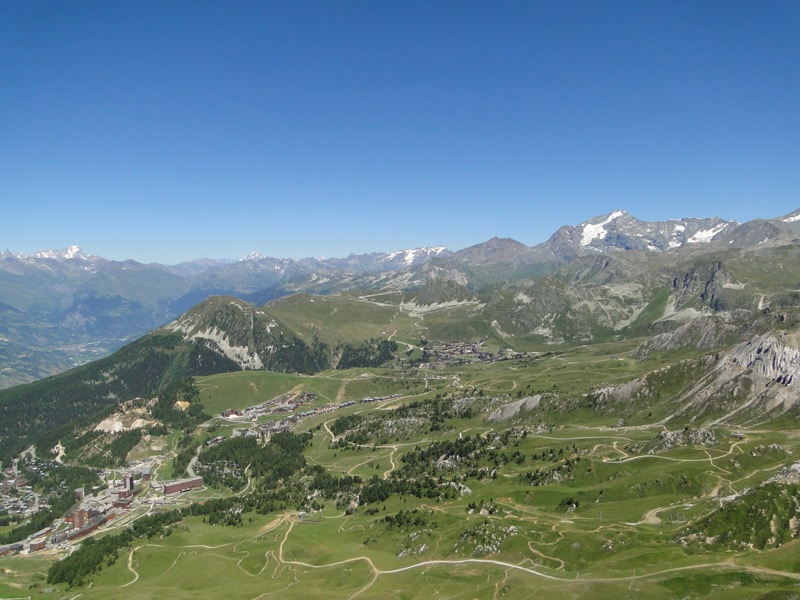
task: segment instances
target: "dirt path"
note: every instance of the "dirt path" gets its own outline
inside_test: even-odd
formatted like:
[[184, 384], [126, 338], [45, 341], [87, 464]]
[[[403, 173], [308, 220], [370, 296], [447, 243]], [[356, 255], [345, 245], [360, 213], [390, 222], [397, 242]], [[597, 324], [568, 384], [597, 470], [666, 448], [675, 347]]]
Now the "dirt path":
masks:
[[563, 570], [566, 566], [565, 562], [561, 559], [554, 557], [549, 556], [536, 549], [532, 547], [533, 542], [529, 540], [528, 547], [530, 552], [544, 559], [559, 563], [559, 566], [555, 568], [558, 570]]
[[383, 473], [383, 479], [388, 479], [389, 475], [393, 471], [397, 468], [397, 464], [394, 457], [398, 447], [394, 447], [389, 455], [389, 458], [391, 466], [388, 470]]
[[137, 571], [132, 567], [134, 553], [142, 547], [138, 546], [130, 551], [127, 561], [127, 567], [130, 572], [134, 575], [134, 579], [127, 583], [120, 586], [121, 587], [126, 587], [132, 584], [139, 580], [139, 575]]
[[661, 523], [661, 519], [657, 515], [659, 513], [670, 509], [672, 507], [666, 506], [668, 507], [658, 507], [650, 510], [646, 512], [644, 516], [639, 522], [633, 523], [626, 523], [624, 524], [635, 525], [647, 524], [650, 525], [657, 525]]
[[[688, 569], [705, 568], [718, 565], [710, 564], [687, 567], [680, 567], [646, 575], [615, 578], [592, 578], [586, 579], [559, 577], [531, 568], [502, 561], [487, 559], [430, 560], [399, 568], [386, 570], [378, 568], [368, 556], [358, 556], [322, 565], [316, 565], [300, 561], [294, 561], [283, 559], [284, 547], [293, 529], [296, 522], [289, 518], [285, 518], [289, 526], [279, 545], [277, 559], [281, 564], [296, 565], [314, 569], [328, 568], [360, 561], [367, 563], [373, 572], [373, 579], [360, 589], [350, 596], [351, 600], [371, 588], [378, 576], [396, 574], [431, 566], [475, 564], [496, 565], [512, 570], [519, 570], [548, 580], [565, 583], [579, 581], [584, 582], [610, 582], [630, 580], [654, 576], [663, 573]], [[800, 574], [795, 574], [796, 578], [800, 580]]]
[[[366, 464], [387, 458], [389, 458], [391, 467], [383, 473], [382, 478], [387, 479], [392, 471], [393, 471], [397, 468], [397, 464], [394, 458], [395, 453], [398, 449], [398, 445], [387, 445], [385, 446], [374, 446], [374, 448], [386, 449], [391, 449], [390, 453], [371, 457], [351, 467], [347, 472], [348, 475], [352, 475], [354, 470]], [[373, 448], [372, 446], [359, 445], [360, 447], [367, 448]]]
[[349, 468], [346, 472], [348, 475], [352, 475], [354, 470], [366, 464], [380, 460], [387, 457], [387, 455], [383, 455], [377, 456], [374, 455], [356, 464]]
[[[656, 455], [645, 455], [629, 456], [617, 447], [617, 442], [612, 443], [613, 449], [622, 454], [624, 458], [612, 459], [601, 459], [605, 463], [623, 463], [646, 458], [658, 458], [675, 462], [708, 462], [712, 468], [719, 470], [725, 474], [730, 474], [726, 470], [714, 464], [715, 460], [729, 456], [737, 450], [742, 441], [732, 443], [728, 451], [720, 451], [720, 455], [715, 457], [704, 447], [706, 458], [700, 459], [678, 459]], [[641, 520], [636, 522], [625, 522], [624, 525], [634, 526], [643, 525], [657, 525], [662, 523], [659, 513], [674, 509], [677, 505], [670, 505], [654, 508], [646, 512]], [[723, 486], [729, 486], [732, 492], [734, 491], [730, 480], [723, 478], [719, 473], [707, 471], [708, 475], [715, 475], [719, 479], [712, 489], [701, 496], [701, 500], [718, 497]], [[596, 445], [591, 454], [597, 449]]]
[[282, 523], [284, 517], [278, 516], [264, 526], [260, 528], [257, 535], [262, 535], [274, 529]]
[[[800, 573], [796, 573], [763, 567], [736, 564], [731, 558], [719, 563], [707, 563], [669, 568], [640, 574], [626, 575], [617, 577], [585, 575], [581, 577], [579, 572], [574, 576], [556, 575], [547, 571], [563, 571], [566, 565], [562, 559], [549, 556], [532, 547], [532, 541], [527, 545], [533, 555], [557, 564], [554, 568], [544, 567], [545, 570], [499, 560], [474, 558], [429, 560], [402, 567], [391, 569], [381, 569], [367, 556], [356, 556], [342, 560], [324, 564], [316, 564], [295, 560], [290, 560], [284, 557], [284, 548], [298, 521], [289, 514], [283, 514], [276, 517], [260, 529], [255, 537], [275, 531], [284, 524], [288, 525], [278, 546], [277, 553], [271, 551], [267, 553], [268, 561], [273, 560], [280, 566], [298, 566], [310, 569], [325, 569], [360, 562], [366, 563], [372, 573], [372, 579], [348, 597], [353, 600], [373, 587], [380, 576], [398, 574], [431, 567], [446, 566], [480, 565], [502, 567], [506, 572], [506, 577], [515, 570], [539, 578], [557, 583], [575, 584], [616, 583], [658, 578], [668, 574], [706, 569], [716, 570], [737, 571], [790, 579], [800, 582]], [[119, 587], [127, 587], [138, 581], [140, 575], [133, 567], [134, 554], [144, 545], [140, 545], [130, 551], [127, 562], [127, 568], [134, 576], [133, 580]], [[666, 509], [661, 508], [649, 511], [645, 519], [654, 518], [658, 511]], [[190, 546], [194, 548], [215, 549], [207, 546]], [[524, 562], [531, 562], [528, 557]]]
[[730, 560], [719, 563], [707, 563], [676, 567], [642, 574], [617, 577], [582, 577], [578, 574], [574, 577], [561, 577], [552, 575], [530, 568], [502, 561], [487, 559], [462, 559], [458, 560], [434, 560], [421, 562], [416, 564], [391, 570], [376, 570], [377, 574], [394, 574], [429, 566], [444, 565], [480, 564], [495, 565], [514, 570], [518, 570], [548, 580], [564, 583], [614, 583], [654, 578], [671, 573], [704, 569], [724, 569], [737, 570], [766, 575], [783, 577], [800, 581], [800, 573], [775, 570], [764, 567], [755, 567], [738, 565]]
[[331, 438], [331, 442], [335, 442], [336, 441], [336, 437], [332, 432], [330, 429], [329, 424], [333, 422], [335, 420], [331, 419], [333, 420], [326, 421], [323, 425], [326, 431], [330, 436]]

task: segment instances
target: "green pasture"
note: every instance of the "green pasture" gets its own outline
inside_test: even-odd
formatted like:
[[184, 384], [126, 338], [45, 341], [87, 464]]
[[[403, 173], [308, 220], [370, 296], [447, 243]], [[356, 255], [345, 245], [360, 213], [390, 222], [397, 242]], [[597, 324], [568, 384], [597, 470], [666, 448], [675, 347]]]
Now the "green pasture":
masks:
[[[50, 594], [42, 595], [40, 591], [47, 588], [46, 579], [47, 570], [54, 559], [53, 555], [41, 553], [27, 556], [23, 555], [0, 557], [0, 598], [26, 598], [34, 594], [38, 597], [58, 597]], [[54, 594], [61, 590], [53, 590]]]
[[305, 294], [298, 294], [271, 302], [265, 309], [309, 341], [317, 333], [325, 343], [333, 345], [341, 341], [355, 342], [372, 338], [386, 338], [396, 332], [414, 336], [416, 327], [412, 318], [396, 306], [388, 306], [340, 295], [326, 296], [312, 296]]
[[326, 403], [335, 401], [338, 391], [343, 384], [339, 378], [323, 374], [312, 376], [264, 372], [242, 372], [229, 375], [216, 376], [199, 380], [198, 384], [201, 388], [201, 400], [208, 413], [211, 409], [223, 407], [241, 409], [268, 401], [290, 392], [307, 392], [317, 394], [318, 400]]
[[[204, 525], [198, 517], [185, 520], [168, 538], [148, 540], [122, 553], [114, 565], [101, 570], [92, 586], [81, 590], [84, 598], [213, 598], [223, 594], [228, 598], [352, 598], [496, 598], [499, 589], [505, 597], [616, 597], [672, 598], [677, 594], [722, 598], [747, 598], [770, 589], [796, 589], [796, 582], [780, 576], [754, 572], [717, 554], [688, 552], [680, 545], [665, 545], [654, 535], [610, 527], [596, 531], [570, 531], [568, 521], [555, 528], [549, 523], [515, 520], [505, 516], [497, 521], [517, 524], [520, 533], [504, 540], [501, 554], [467, 558], [451, 552], [461, 533], [484, 517], [460, 515], [458, 510], [420, 508], [427, 517], [439, 517], [428, 539], [432, 549], [412, 558], [397, 558], [397, 551], [408, 544], [406, 533], [388, 531], [379, 518], [403, 505], [393, 501], [376, 516], [314, 515], [304, 521], [290, 515], [256, 517], [237, 529]], [[754, 560], [789, 569], [797, 562], [789, 548]]]
[[[312, 392], [319, 396], [312, 406], [401, 393], [401, 399], [353, 406], [303, 420], [296, 430], [314, 433], [305, 458], [338, 474], [385, 478], [403, 467], [402, 456], [435, 440], [454, 441], [463, 436], [480, 436], [499, 453], [479, 460], [480, 473], [429, 469], [425, 476], [446, 481], [454, 477], [471, 492], [448, 500], [417, 498], [400, 492], [372, 505], [337, 508], [334, 502], [300, 520], [295, 510], [267, 515], [244, 513], [240, 527], [210, 526], [200, 517], [185, 518], [168, 536], [138, 540], [95, 576], [92, 586], [43, 594], [45, 573], [54, 556], [0, 558], [0, 597], [87, 598], [336, 598], [373, 599], [626, 598], [755, 598], [800, 591], [800, 564], [797, 540], [775, 550], [734, 552], [708, 545], [679, 543], [681, 532], [720, 506], [724, 498], [757, 485], [796, 460], [800, 439], [793, 430], [713, 428], [719, 443], [714, 446], [686, 446], [645, 453], [665, 427], [657, 421], [667, 415], [670, 397], [650, 405], [592, 408], [585, 396], [598, 387], [626, 382], [654, 370], [653, 359], [639, 363], [628, 356], [634, 342], [616, 342], [477, 365], [422, 370], [358, 369], [307, 376], [260, 372], [246, 372], [196, 378], [205, 412], [215, 415], [225, 409], [252, 406], [289, 392]], [[450, 418], [438, 432], [415, 431], [382, 444], [333, 448], [327, 428], [342, 415], [389, 415], [402, 403], [448, 395], [474, 397], [470, 418]], [[507, 422], [487, 421], [487, 414], [507, 403], [539, 393], [546, 397], [537, 409], [523, 411]], [[695, 371], [685, 356], [658, 359], [676, 367], [660, 374], [666, 390], [678, 386]], [[341, 298], [314, 308], [318, 322], [335, 308], [357, 312], [367, 303]], [[387, 526], [385, 516], [415, 510], [425, 524], [407, 529]], [[212, 435], [230, 435], [235, 425], [213, 420], [219, 429], [195, 431], [193, 445]], [[190, 495], [196, 501], [225, 496], [228, 492], [209, 488]], [[183, 431], [168, 435], [163, 455], [176, 450]], [[513, 427], [526, 434], [509, 437], [507, 447], [493, 437]], [[537, 470], [550, 477], [537, 486], [525, 477]], [[425, 314], [423, 325], [445, 318], [444, 312]], [[160, 479], [171, 477], [170, 459], [157, 471]], [[618, 426], [623, 412], [635, 415]], [[489, 509], [467, 511], [470, 504]]]
[[346, 371], [327, 371], [311, 376], [260, 371], [247, 371], [196, 378], [196, 384], [200, 390], [200, 400], [207, 414], [217, 415], [228, 408], [242, 409], [262, 403], [287, 393], [302, 391], [317, 394], [317, 400], [313, 406], [359, 399], [369, 396], [386, 396], [398, 393], [413, 395], [425, 391], [425, 379], [420, 377], [408, 378], [386, 369], [353, 369]]

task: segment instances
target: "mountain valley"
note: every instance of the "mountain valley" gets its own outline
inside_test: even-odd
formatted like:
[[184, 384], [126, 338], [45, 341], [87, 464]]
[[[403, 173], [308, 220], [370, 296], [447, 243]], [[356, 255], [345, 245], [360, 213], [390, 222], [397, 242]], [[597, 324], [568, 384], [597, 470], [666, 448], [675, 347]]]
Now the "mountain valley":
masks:
[[25, 257], [6, 252], [0, 258], [0, 337], [5, 389], [0, 391], [0, 499], [0, 597], [85, 598], [204, 597], [435, 598], [629, 597], [792, 598], [800, 588], [800, 526], [800, 213], [741, 224], [716, 218], [644, 222], [619, 210], [560, 230], [537, 247], [498, 237], [454, 253], [441, 247], [322, 260], [273, 259], [255, 254], [240, 261], [201, 261], [172, 267], [100, 260], [77, 249]]

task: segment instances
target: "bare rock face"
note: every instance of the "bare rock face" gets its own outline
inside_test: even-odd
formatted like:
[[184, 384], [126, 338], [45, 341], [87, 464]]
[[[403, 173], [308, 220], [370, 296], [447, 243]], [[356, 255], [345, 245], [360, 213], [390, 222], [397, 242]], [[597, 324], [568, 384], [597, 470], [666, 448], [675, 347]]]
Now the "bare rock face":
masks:
[[800, 483], [800, 462], [796, 462], [781, 469], [781, 470], [768, 480], [768, 482], [788, 483], [791, 484]]
[[682, 412], [703, 413], [715, 407], [722, 407], [724, 414], [714, 422], [756, 420], [770, 414], [781, 413], [800, 405], [800, 334], [777, 333], [773, 332], [753, 338], [732, 348], [721, 356], [713, 370], [683, 396], [689, 402]]
[[487, 418], [488, 421], [499, 422], [504, 422], [516, 416], [523, 410], [531, 410], [537, 407], [542, 398], [539, 394], [534, 396], [528, 397], [522, 399], [505, 405], [492, 412]]
[[764, 378], [773, 380], [783, 385], [797, 387], [794, 376], [800, 374], [800, 349], [787, 344], [785, 337], [780, 338], [773, 335], [769, 335], [753, 341], [732, 356], [732, 361], [746, 365], [756, 374]]
[[[800, 408], [800, 332], [773, 332], [761, 335], [756, 335], [726, 351], [683, 362], [672, 367], [658, 370], [620, 385], [598, 388], [590, 398], [593, 404], [646, 402], [665, 393], [673, 407], [663, 422], [686, 422], [687, 416], [692, 423], [757, 423], [796, 408]], [[711, 349], [719, 346], [731, 332], [737, 321], [729, 321], [723, 316], [693, 320], [672, 332], [657, 336], [639, 346], [633, 353], [634, 358], [643, 359], [654, 351], [673, 350], [688, 346]], [[672, 386], [665, 391], [663, 385]]]
[[673, 294], [677, 306], [698, 299], [704, 305], [714, 310], [721, 310], [725, 308], [721, 298], [724, 285], [731, 283], [731, 276], [721, 261], [712, 264], [703, 266], [696, 266], [687, 272], [674, 277], [672, 282]]
[[610, 401], [614, 402], [625, 401], [629, 401], [636, 398], [641, 392], [648, 393], [646, 376], [615, 386], [609, 386], [595, 390], [595, 399], [598, 404], [602, 404]]
[[721, 346], [735, 336], [742, 333], [742, 322], [746, 321], [746, 311], [731, 311], [712, 316], [695, 318], [684, 323], [674, 330], [669, 332], [659, 334], [646, 340], [632, 352], [632, 357], [638, 360], [647, 359], [653, 352], [666, 351], [672, 351], [689, 347], [704, 350], [710, 350]]

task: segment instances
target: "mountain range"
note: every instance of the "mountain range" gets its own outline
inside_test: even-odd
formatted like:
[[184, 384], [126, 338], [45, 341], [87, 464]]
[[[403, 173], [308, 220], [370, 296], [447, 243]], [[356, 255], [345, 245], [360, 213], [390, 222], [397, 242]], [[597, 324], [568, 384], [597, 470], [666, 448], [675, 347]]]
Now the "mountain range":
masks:
[[[253, 253], [240, 260], [200, 259], [175, 265], [142, 264], [132, 260], [113, 261], [88, 254], [77, 246], [25, 255], [5, 250], [0, 255], [0, 388], [31, 381], [103, 356], [171, 320], [211, 295], [230, 295], [258, 305], [297, 292], [328, 294], [355, 290], [396, 291], [418, 296], [421, 303], [432, 304], [444, 290], [442, 282], [450, 284], [447, 293], [462, 300], [487, 291], [487, 286], [522, 285], [537, 298], [533, 307], [554, 302], [578, 303], [591, 313], [593, 288], [568, 288], [569, 280], [609, 284], [621, 277], [638, 286], [652, 274], [694, 257], [718, 252], [764, 250], [795, 243], [800, 236], [800, 210], [782, 217], [742, 224], [717, 218], [692, 218], [646, 223], [620, 210], [557, 230], [547, 241], [532, 247], [510, 239], [497, 238], [454, 252], [441, 247], [425, 248], [324, 259], [278, 259]], [[606, 315], [597, 315], [601, 325], [614, 328], [632, 318], [643, 302], [640, 292], [626, 288], [621, 297], [631, 292], [636, 298], [620, 302]], [[519, 326], [535, 325], [534, 330], [569, 336], [568, 328], [551, 326], [541, 318], [535, 324], [524, 316], [534, 308], [523, 302], [525, 310], [513, 318]], [[511, 302], [498, 291], [492, 302], [502, 305]], [[719, 291], [717, 297], [735, 295]]]

